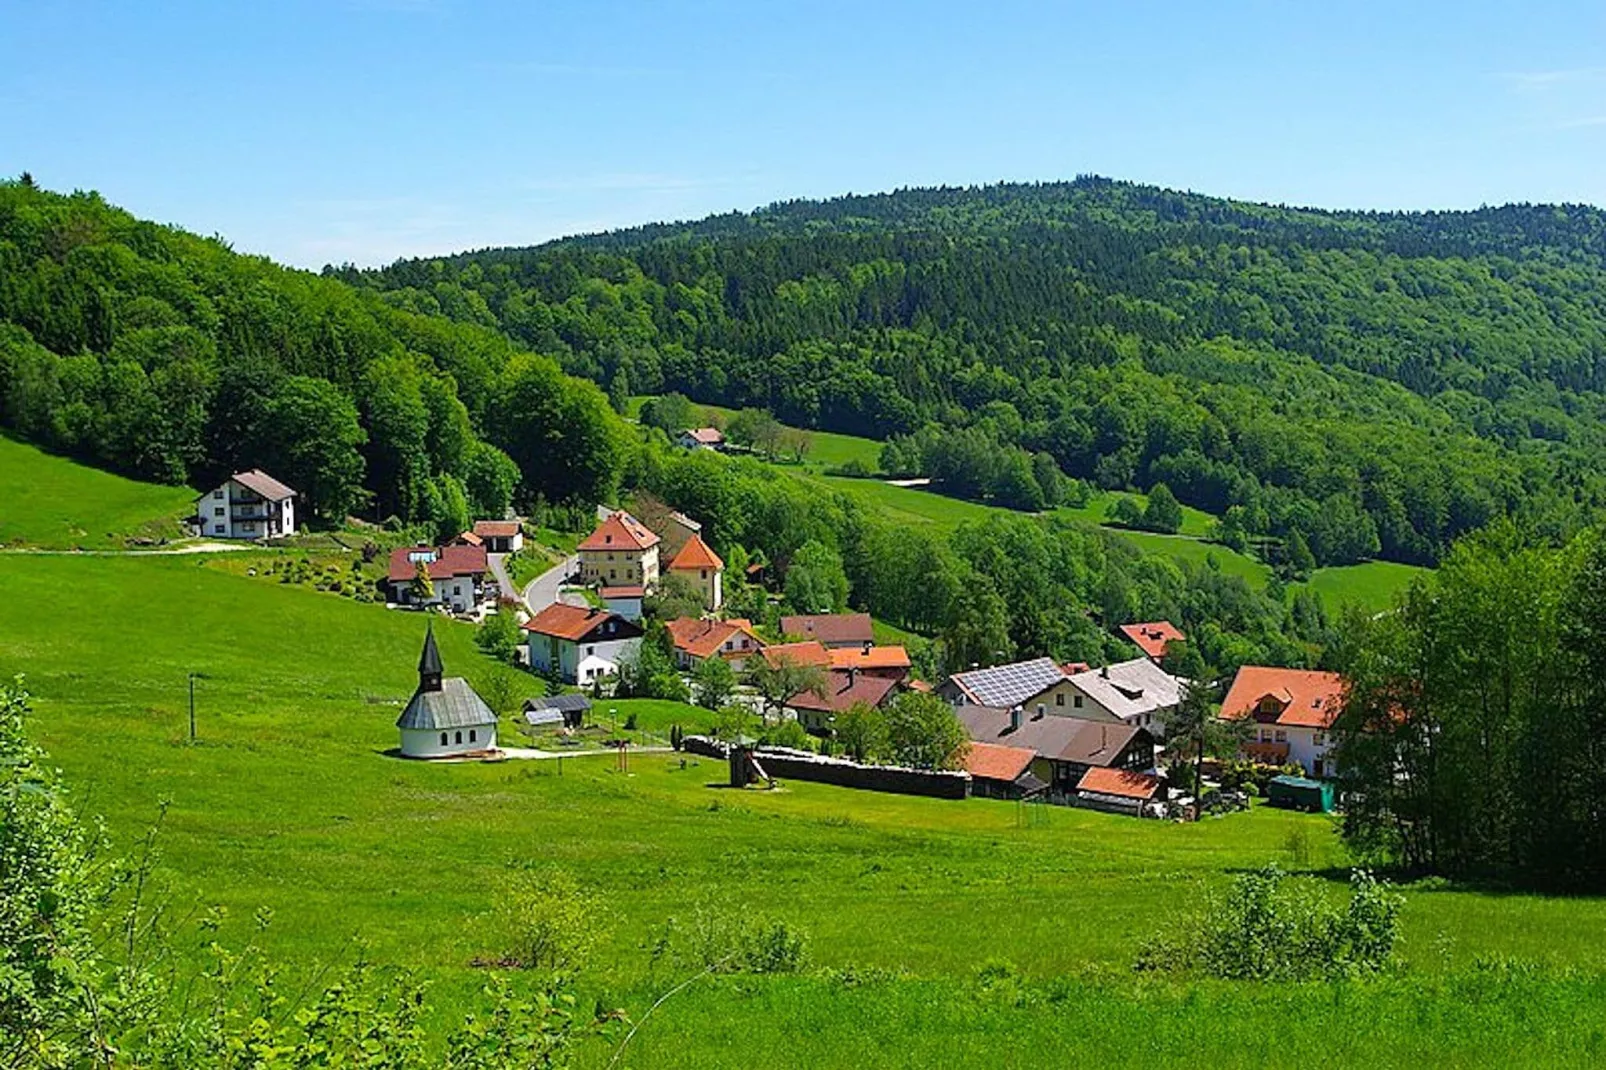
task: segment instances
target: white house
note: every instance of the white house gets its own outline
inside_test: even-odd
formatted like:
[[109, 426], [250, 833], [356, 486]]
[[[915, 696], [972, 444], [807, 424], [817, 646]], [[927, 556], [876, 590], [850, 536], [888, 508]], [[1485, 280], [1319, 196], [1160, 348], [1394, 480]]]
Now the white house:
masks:
[[443, 678], [443, 668], [431, 627], [427, 632], [418, 667], [419, 681], [417, 689], [395, 724], [400, 732], [400, 751], [403, 756], [415, 758], [440, 758], [488, 753], [496, 750], [497, 717], [463, 678]]
[[617, 673], [620, 662], [635, 657], [644, 632], [640, 625], [608, 610], [554, 603], [548, 606], [522, 626], [527, 633], [529, 663], [537, 672], [554, 673], [565, 682], [573, 684], [590, 684], [603, 677]]
[[1342, 707], [1344, 692], [1342, 677], [1335, 673], [1248, 665], [1241, 667], [1222, 704], [1220, 716], [1226, 720], [1252, 720], [1254, 725], [1249, 739], [1240, 747], [1246, 756], [1268, 764], [1298, 763], [1311, 777], [1336, 777], [1332, 725]]
[[725, 437], [719, 429], [712, 427], [705, 427], [684, 430], [677, 440], [679, 445], [685, 448], [695, 450], [703, 449], [710, 450], [722, 450], [725, 444]]
[[521, 523], [516, 520], [500, 521], [480, 520], [473, 523], [472, 534], [477, 538], [489, 553], [516, 553], [523, 549], [524, 537]]
[[296, 529], [294, 503], [295, 491], [258, 469], [234, 474], [218, 487], [197, 499], [197, 516], [200, 534], [206, 537], [259, 540], [293, 535]]
[[[391, 552], [387, 577], [391, 600], [402, 605], [442, 605], [459, 614], [473, 612], [485, 599], [485, 583], [488, 565], [484, 547], [463, 543], [455, 543], [441, 548], [425, 546], [401, 547]], [[432, 595], [427, 601], [421, 601], [413, 594], [413, 584], [422, 566], [432, 583]]]
[[1180, 702], [1185, 681], [1166, 672], [1146, 656], [1131, 660], [1073, 674], [1066, 677], [1070, 702], [1045, 706], [1048, 713], [1097, 720], [1115, 720], [1148, 730], [1157, 740], [1163, 738], [1166, 717]]

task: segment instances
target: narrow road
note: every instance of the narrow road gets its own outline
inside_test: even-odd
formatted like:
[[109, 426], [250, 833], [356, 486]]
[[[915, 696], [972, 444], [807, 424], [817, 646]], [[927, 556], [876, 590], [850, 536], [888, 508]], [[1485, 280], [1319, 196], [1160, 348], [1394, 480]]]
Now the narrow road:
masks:
[[512, 598], [517, 597], [517, 593], [510, 577], [505, 569], [504, 554], [487, 554], [488, 566], [498, 585], [501, 598]]
[[578, 569], [578, 555], [570, 555], [551, 568], [539, 575], [526, 586], [523, 592], [523, 598], [526, 608], [532, 615], [538, 613], [547, 606], [559, 601], [561, 584]]

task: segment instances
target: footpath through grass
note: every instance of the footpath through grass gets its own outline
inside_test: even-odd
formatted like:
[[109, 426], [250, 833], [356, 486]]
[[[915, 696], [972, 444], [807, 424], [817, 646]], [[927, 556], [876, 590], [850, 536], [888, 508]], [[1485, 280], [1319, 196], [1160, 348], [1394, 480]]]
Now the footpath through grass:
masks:
[[[131, 842], [171, 798], [161, 849], [180, 901], [227, 906], [226, 940], [247, 940], [256, 907], [276, 911], [264, 941], [298, 970], [349, 957], [360, 939], [375, 961], [416, 967], [446, 996], [481, 984], [471, 959], [497, 951], [487, 923], [509, 867], [563, 867], [600, 894], [602, 942], [585, 979], [587, 999], [639, 1013], [678, 977], [648, 952], [666, 922], [703, 908], [781, 919], [809, 936], [812, 965], [802, 976], [705, 979], [649, 1021], [624, 1065], [641, 1067], [1131, 1065], [1199, 1058], [1209, 1065], [1302, 1065], [1318, 1050], [1324, 1062], [1376, 1066], [1418, 1062], [1587, 1064], [1598, 1054], [1606, 951], [1606, 902], [1423, 889], [1407, 893], [1403, 979], [1344, 985], [1277, 986], [1160, 982], [1133, 977], [1129, 965], [1146, 936], [1242, 870], [1272, 862], [1318, 874], [1344, 863], [1327, 819], [1266, 810], [1187, 827], [1070, 810], [1042, 810], [1025, 824], [1015, 803], [925, 800], [790, 782], [773, 794], [723, 789], [724, 764], [636, 754], [626, 775], [611, 755], [493, 765], [426, 765], [390, 757], [396, 712], [412, 689], [422, 618], [297, 587], [231, 575], [189, 559], [0, 557], [0, 672], [26, 671], [38, 701], [37, 734], [120, 843]], [[479, 679], [489, 668], [464, 625], [436, 625], [448, 673]], [[38, 611], [61, 589], [96, 607], [95, 618]], [[186, 672], [198, 670], [199, 743], [186, 742]], [[1473, 959], [1507, 955], [1552, 967], [1471, 970]], [[655, 727], [688, 711], [662, 704], [638, 710]], [[1338, 881], [1318, 880], [1319, 894], [1342, 894]], [[587, 1049], [587, 1066], [606, 1062], [601, 1046]]]
[[185, 534], [178, 520], [192, 512], [195, 494], [191, 489], [133, 481], [45, 453], [35, 447], [0, 435], [0, 546], [27, 546], [51, 549], [123, 549], [127, 538], [177, 538]]

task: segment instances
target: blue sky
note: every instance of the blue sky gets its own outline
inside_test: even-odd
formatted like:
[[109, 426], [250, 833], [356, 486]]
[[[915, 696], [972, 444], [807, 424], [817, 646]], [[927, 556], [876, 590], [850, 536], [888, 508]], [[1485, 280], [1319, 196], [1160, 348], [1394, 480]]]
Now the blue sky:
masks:
[[470, 2], [466, 0], [351, 0], [122, 4], [0, 0], [0, 176], [28, 170], [51, 189], [92, 188], [140, 215], [227, 237], [238, 248], [308, 267], [539, 241], [565, 234], [753, 207], [776, 200], [923, 185], [1059, 179], [1090, 172], [1231, 196], [1331, 207], [1469, 207], [1512, 200], [1606, 202], [1606, 5], [1595, 2], [1161, 3], [880, 2]]

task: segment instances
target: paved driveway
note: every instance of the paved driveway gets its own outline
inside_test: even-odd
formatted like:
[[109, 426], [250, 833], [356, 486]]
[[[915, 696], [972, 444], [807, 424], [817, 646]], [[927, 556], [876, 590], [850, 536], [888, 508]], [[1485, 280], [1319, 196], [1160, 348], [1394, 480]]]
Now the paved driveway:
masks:
[[570, 555], [548, 570], [539, 575], [524, 588], [523, 597], [526, 607], [531, 614], [538, 613], [547, 606], [560, 601], [562, 583], [578, 570], [578, 556]]

